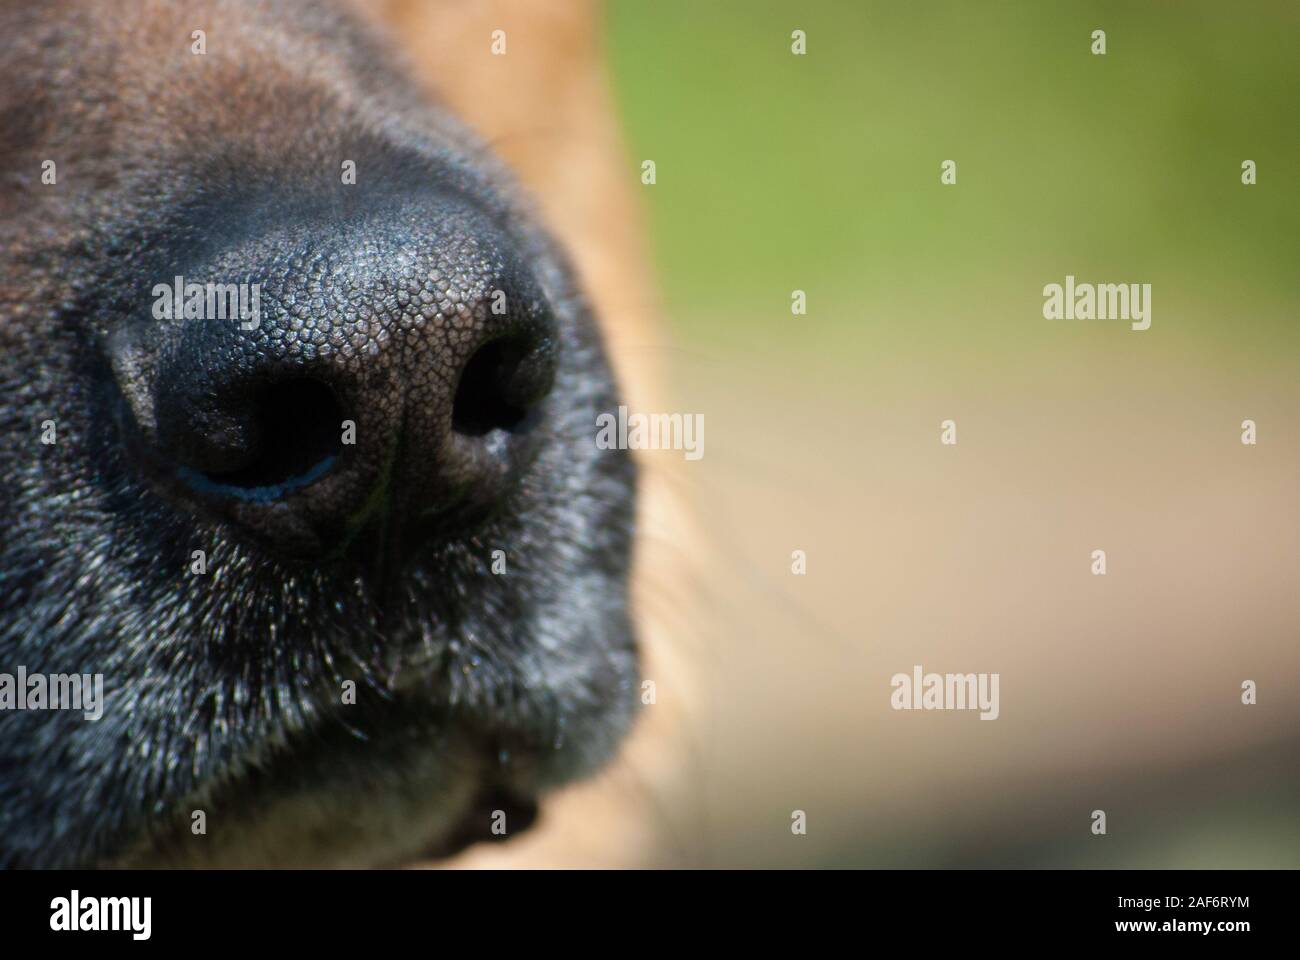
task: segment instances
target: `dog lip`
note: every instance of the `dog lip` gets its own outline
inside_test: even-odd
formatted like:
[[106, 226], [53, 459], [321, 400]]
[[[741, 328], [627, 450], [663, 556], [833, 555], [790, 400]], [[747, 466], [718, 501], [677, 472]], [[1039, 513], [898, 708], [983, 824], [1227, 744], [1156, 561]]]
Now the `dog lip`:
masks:
[[[115, 868], [196, 865], [182, 844], [189, 839], [188, 811], [204, 804], [219, 806], [247, 830], [255, 832], [280, 802], [293, 802], [298, 790], [310, 798], [318, 788], [346, 801], [328, 813], [330, 828], [347, 822], [347, 791], [340, 786], [339, 769], [375, 770], [373, 749], [397, 742], [397, 751], [380, 762], [391, 771], [417, 766], [414, 750], [425, 756], [457, 756], [455, 747], [447, 754], [444, 736], [453, 735], [466, 750], [455, 763], [473, 759], [463, 795], [451, 797], [447, 818], [436, 831], [408, 837], [407, 851], [388, 861], [377, 859], [369, 865], [393, 868], [408, 866], [426, 860], [444, 860], [479, 842], [501, 843], [531, 829], [538, 817], [541, 791], [537, 768], [545, 751], [518, 743], [509, 748], [495, 736], [486, 736], [471, 725], [448, 724], [446, 707], [408, 690], [374, 707], [367, 729], [330, 723], [323, 714], [316, 723], [296, 732], [289, 743], [266, 742], [243, 752], [209, 773], [194, 789], [155, 807], [148, 823], [118, 837], [119, 844], [103, 850], [97, 866]], [[256, 854], [257, 845], [240, 840], [233, 843], [236, 859], [205, 864], [213, 866], [324, 866], [340, 848], [323, 845], [301, 861], [286, 862]], [[392, 837], [375, 824], [366, 842], [379, 846]], [[435, 810], [438, 802], [430, 793], [427, 807], [408, 807], [411, 824], [417, 824], [419, 809]], [[331, 731], [342, 740], [327, 741]]]
[[[451, 857], [480, 842], [500, 843], [525, 832], [536, 824], [540, 807], [535, 797], [503, 784], [496, 783], [483, 786], [456, 826], [444, 836], [424, 850], [423, 858], [441, 860]], [[503, 823], [506, 832], [496, 833], [493, 828], [496, 823]]]

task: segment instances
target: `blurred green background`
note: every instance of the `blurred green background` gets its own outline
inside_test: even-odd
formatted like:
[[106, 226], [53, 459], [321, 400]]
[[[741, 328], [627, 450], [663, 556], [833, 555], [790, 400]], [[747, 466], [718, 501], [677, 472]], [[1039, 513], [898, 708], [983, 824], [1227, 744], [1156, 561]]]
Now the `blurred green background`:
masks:
[[[682, 472], [716, 553], [682, 567], [708, 595], [713, 620], [689, 630], [706, 700], [693, 744], [692, 792], [674, 816], [680, 840], [663, 861], [707, 864], [934, 866], [1300, 866], [1300, 508], [1300, 269], [1300, 3], [782, 2], [771, 0], [610, 0], [607, 17], [609, 62], [633, 165], [655, 160], [657, 184], [638, 187], [651, 232], [678, 408], [706, 414], [708, 454]], [[1001, 672], [1004, 713], [996, 723], [891, 712], [887, 678], [918, 663], [929, 669]], [[1152, 328], [1134, 333], [1124, 321], [1045, 321], [1042, 288], [1070, 274], [1081, 282], [1152, 283]], [[1087, 558], [1097, 546], [1110, 551], [1109, 575], [1091, 577]], [[1267, 691], [1255, 708], [1239, 703], [1243, 677]], [[958, 422], [959, 445], [942, 448], [937, 431], [946, 417]], [[1090, 835], [1092, 809], [1108, 810], [1110, 836]], [[808, 811], [809, 836], [790, 836], [791, 810]], [[1261, 443], [1241, 445], [1240, 422], [1257, 420]], [[791, 550], [807, 550], [808, 575], [791, 576]], [[807, 291], [808, 316], [790, 315], [792, 290]], [[957, 161], [957, 185], [940, 185], [942, 161]], [[792, 30], [807, 32], [807, 55], [791, 55]], [[1106, 31], [1106, 55], [1090, 53], [1094, 29]], [[1245, 159], [1257, 163], [1257, 185], [1240, 182]]]
[[[665, 297], [681, 331], [707, 335], [716, 324], [789, 326], [789, 290], [808, 290], [810, 312], [794, 346], [839, 344], [845, 360], [870, 360], [845, 345], [892, 347], [905, 340], [964, 356], [968, 350], [1035, 349], [1054, 333], [1041, 321], [1041, 286], [1065, 276], [1154, 283], [1156, 316], [1145, 347], [1241, 352], [1253, 363], [1279, 359], [1278, 347], [1300, 343], [1293, 285], [1300, 260], [1300, 192], [1294, 185], [1300, 150], [1300, 5], [1292, 3], [807, 2], [760, 0], [612, 0], [608, 17], [610, 60], [633, 156], [656, 160], [659, 183], [645, 191]], [[940, 186], [940, 162], [957, 161], [957, 186]], [[808, 35], [806, 56], [792, 56], [790, 34], [797, 27]], [[1258, 163], [1258, 185], [1239, 182], [1244, 159]], [[1090, 53], [1092, 30], [1107, 31], [1106, 55]], [[1082, 336], [1108, 335], [1094, 323]]]

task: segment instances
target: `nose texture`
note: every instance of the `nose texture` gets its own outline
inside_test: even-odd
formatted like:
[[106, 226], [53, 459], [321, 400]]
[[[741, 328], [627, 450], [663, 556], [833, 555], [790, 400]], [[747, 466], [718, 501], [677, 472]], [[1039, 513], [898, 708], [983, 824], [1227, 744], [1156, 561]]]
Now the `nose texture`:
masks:
[[259, 225], [240, 240], [202, 258], [170, 286], [184, 293], [178, 318], [160, 321], [151, 358], [118, 366], [152, 370], [150, 390], [131, 384], [141, 442], [152, 465], [183, 499], [282, 554], [312, 558], [338, 551], [379, 516], [409, 532], [456, 527], [498, 504], [535, 451], [544, 400], [554, 379], [557, 339], [546, 295], [505, 231], [469, 201], [438, 196], [384, 205], [357, 218], [306, 217], [289, 225]]

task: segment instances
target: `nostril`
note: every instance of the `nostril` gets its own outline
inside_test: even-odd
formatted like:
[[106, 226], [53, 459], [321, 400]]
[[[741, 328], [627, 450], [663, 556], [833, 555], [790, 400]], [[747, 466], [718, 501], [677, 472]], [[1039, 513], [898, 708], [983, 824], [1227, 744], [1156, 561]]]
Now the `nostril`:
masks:
[[496, 340], [486, 344], [475, 352], [463, 370], [453, 403], [452, 430], [463, 435], [481, 437], [495, 430], [512, 432], [522, 428], [528, 416], [530, 401], [541, 391], [521, 387], [529, 375], [530, 364], [526, 347], [512, 340]]
[[238, 469], [225, 472], [199, 471], [189, 467], [180, 468], [181, 477], [201, 492], [219, 494], [243, 500], [267, 501], [277, 499], [292, 490], [308, 485], [328, 473], [338, 458], [342, 447], [342, 413], [332, 390], [321, 382], [309, 379], [293, 379], [265, 386], [254, 399], [251, 415], [253, 445], [248, 458]]

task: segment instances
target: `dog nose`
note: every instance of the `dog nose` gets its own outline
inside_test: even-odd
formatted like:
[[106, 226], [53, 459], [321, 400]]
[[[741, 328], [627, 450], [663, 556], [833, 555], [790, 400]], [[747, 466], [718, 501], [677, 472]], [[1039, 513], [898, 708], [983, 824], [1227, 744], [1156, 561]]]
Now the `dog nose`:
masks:
[[[334, 553], [379, 514], [409, 532], [464, 523], [499, 503], [535, 451], [542, 406], [554, 379], [557, 343], [546, 292], [505, 229], [467, 201], [438, 198], [394, 205], [356, 217], [260, 228], [155, 288], [156, 348], [151, 362], [117, 364], [135, 399], [142, 444], [183, 500], [284, 554], [307, 557]], [[138, 373], [152, 366], [152, 385], [140, 411]]]

